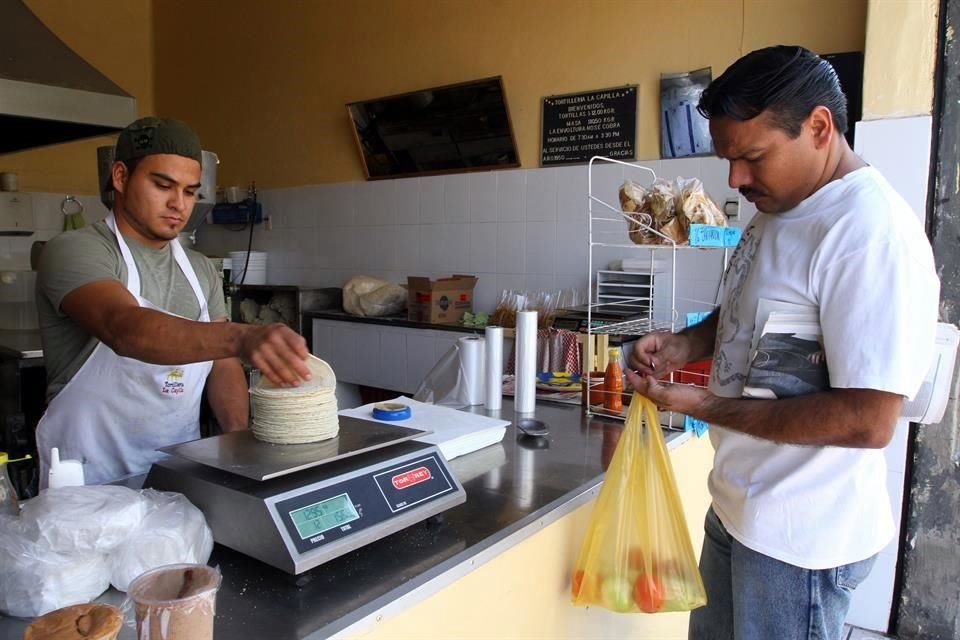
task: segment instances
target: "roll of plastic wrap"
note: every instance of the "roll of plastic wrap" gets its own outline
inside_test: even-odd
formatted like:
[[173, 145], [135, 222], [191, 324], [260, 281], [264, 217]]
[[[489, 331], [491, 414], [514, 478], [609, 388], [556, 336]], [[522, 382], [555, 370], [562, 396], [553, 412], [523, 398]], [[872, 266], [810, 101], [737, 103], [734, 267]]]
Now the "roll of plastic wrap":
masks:
[[537, 339], [537, 311], [524, 311], [517, 314], [516, 327], [516, 341], [515, 350], [516, 354], [515, 409], [517, 413], [532, 413], [535, 409]]
[[490, 326], [485, 331], [485, 399], [485, 409], [493, 411], [500, 410], [502, 405], [503, 344], [503, 328]]
[[465, 400], [468, 405], [478, 405], [483, 403], [484, 397], [484, 385], [485, 381], [484, 372], [484, 339], [477, 337], [465, 337], [459, 339], [460, 364], [465, 388]]

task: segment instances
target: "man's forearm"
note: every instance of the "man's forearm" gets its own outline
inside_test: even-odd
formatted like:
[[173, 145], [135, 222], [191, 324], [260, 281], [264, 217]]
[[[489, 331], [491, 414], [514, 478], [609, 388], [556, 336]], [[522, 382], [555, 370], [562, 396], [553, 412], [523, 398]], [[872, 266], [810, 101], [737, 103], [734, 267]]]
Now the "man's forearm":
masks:
[[249, 410], [248, 389], [244, 372], [240, 360], [233, 358], [215, 361], [210, 375], [207, 382], [207, 389], [208, 399], [212, 410], [222, 431], [227, 432], [248, 429], [249, 421]]
[[756, 437], [789, 444], [873, 448], [883, 448], [891, 439], [902, 402], [902, 397], [884, 392], [861, 389], [835, 389], [829, 391], [776, 400], [726, 398], [710, 395], [691, 413], [694, 417]]
[[191, 321], [138, 305], [136, 299], [116, 280], [101, 280], [84, 285], [68, 293], [60, 303], [62, 311], [86, 330], [120, 355], [149, 363], [167, 365], [219, 360], [237, 356], [258, 369], [276, 385], [295, 385], [311, 377], [305, 361], [308, 355], [305, 339], [283, 323], [260, 325]]
[[713, 355], [717, 331], [720, 308], [718, 307], [706, 318], [702, 321], [677, 333], [686, 337], [690, 347], [690, 362], [707, 358]]
[[229, 358], [238, 355], [244, 334], [254, 325], [219, 322], [214, 323], [193, 321], [157, 311], [140, 307], [131, 307], [121, 311], [108, 323], [106, 335], [101, 339], [119, 355], [155, 364], [184, 364]]

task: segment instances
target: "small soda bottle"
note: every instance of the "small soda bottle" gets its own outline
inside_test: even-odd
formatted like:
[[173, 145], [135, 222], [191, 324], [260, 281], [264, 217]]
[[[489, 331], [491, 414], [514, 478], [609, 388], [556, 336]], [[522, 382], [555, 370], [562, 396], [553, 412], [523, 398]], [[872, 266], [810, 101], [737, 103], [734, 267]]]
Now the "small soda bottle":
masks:
[[608, 364], [605, 371], [604, 380], [604, 384], [605, 392], [603, 405], [605, 409], [618, 412], [622, 410], [623, 373], [620, 363], [620, 348], [608, 348]]

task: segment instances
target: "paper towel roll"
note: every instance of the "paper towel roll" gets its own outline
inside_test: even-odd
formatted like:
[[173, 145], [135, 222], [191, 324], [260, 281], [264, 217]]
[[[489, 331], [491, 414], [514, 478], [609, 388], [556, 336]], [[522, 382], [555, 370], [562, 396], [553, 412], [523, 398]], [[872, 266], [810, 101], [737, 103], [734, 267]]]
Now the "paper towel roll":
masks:
[[499, 327], [488, 326], [485, 331], [485, 404], [485, 409], [493, 411], [501, 409], [502, 403], [503, 344], [503, 329]]
[[517, 314], [516, 327], [516, 339], [515, 350], [516, 354], [515, 409], [517, 413], [532, 413], [535, 409], [536, 379], [537, 331], [537, 311], [524, 311]]
[[485, 378], [484, 373], [484, 339], [477, 337], [464, 337], [459, 339], [459, 347], [460, 363], [465, 391], [465, 400], [468, 405], [478, 405], [483, 403]]

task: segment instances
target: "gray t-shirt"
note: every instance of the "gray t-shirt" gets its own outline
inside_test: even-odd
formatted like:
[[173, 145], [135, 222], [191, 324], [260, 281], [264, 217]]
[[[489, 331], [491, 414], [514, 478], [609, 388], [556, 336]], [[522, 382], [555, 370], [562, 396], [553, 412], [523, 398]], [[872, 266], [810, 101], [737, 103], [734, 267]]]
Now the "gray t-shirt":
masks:
[[[46, 244], [40, 258], [36, 291], [39, 325], [48, 379], [47, 400], [52, 399], [77, 372], [96, 347], [98, 340], [60, 310], [63, 298], [77, 288], [96, 281], [115, 280], [126, 286], [127, 272], [116, 238], [104, 222], [100, 221], [79, 230], [66, 232], [55, 237]], [[189, 283], [177, 264], [170, 245], [157, 249], [144, 245], [125, 235], [125, 239], [138, 269], [141, 281], [141, 295], [159, 308], [176, 315], [195, 320], [199, 318], [200, 306]], [[221, 279], [209, 259], [196, 251], [184, 249], [206, 297], [211, 320], [224, 319], [226, 312]]]

